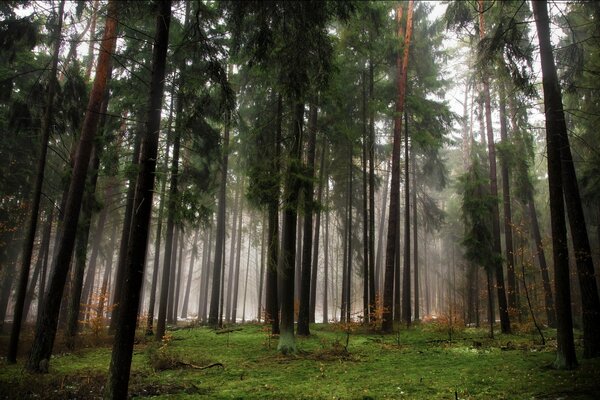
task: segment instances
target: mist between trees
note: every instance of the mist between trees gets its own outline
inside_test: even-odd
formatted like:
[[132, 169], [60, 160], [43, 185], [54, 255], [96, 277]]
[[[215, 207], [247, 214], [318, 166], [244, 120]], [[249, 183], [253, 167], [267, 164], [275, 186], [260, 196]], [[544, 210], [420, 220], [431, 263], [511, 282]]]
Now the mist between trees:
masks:
[[[487, 326], [491, 337], [516, 331], [527, 325], [557, 329], [556, 368], [576, 368], [574, 328], [582, 330], [583, 358], [600, 356], [600, 304], [596, 277], [600, 253], [600, 154], [598, 150], [598, 86], [600, 9], [594, 2], [571, 3], [466, 1], [338, 2], [313, 1], [237, 2], [171, 1], [141, 2], [63, 1], [0, 3], [0, 328], [10, 333], [7, 361], [14, 364], [21, 355], [28, 371], [47, 372], [57, 334], [71, 350], [89, 333], [114, 336], [107, 397], [126, 397], [136, 328], [161, 342], [169, 328], [194, 323], [218, 329], [253, 321], [270, 326], [282, 354], [296, 354], [296, 335], [309, 336], [312, 323], [360, 323], [384, 334], [441, 319], [462, 326]], [[34, 336], [19, 344], [25, 330], [34, 330]]]

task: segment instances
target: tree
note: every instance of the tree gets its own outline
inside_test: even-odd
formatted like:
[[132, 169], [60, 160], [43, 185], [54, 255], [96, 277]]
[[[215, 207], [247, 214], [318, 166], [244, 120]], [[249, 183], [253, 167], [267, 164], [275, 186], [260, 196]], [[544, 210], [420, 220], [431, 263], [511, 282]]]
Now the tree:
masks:
[[58, 19], [54, 33], [55, 38], [45, 111], [41, 123], [41, 137], [40, 152], [36, 172], [36, 178], [32, 196], [29, 219], [23, 245], [23, 250], [19, 280], [13, 315], [13, 322], [7, 358], [9, 363], [15, 363], [16, 359], [26, 292], [36, 231], [46, 164], [46, 157], [51, 128], [51, 117], [53, 112], [54, 100], [57, 84], [57, 75], [60, 47], [62, 42], [61, 37], [65, 0], [60, 0], [58, 12]]
[[171, 14], [171, 0], [162, 0], [157, 4], [156, 27], [152, 63], [152, 74], [147, 112], [146, 129], [142, 139], [142, 148], [136, 186], [135, 207], [136, 212], [133, 216], [131, 238], [128, 248], [126, 270], [123, 285], [121, 309], [119, 313], [112, 352], [107, 389], [107, 397], [114, 399], [122, 399], [127, 397], [127, 393], [140, 295], [143, 278], [152, 209], [158, 142], [163, 95], [167, 52]]
[[[397, 240], [397, 232], [399, 209], [399, 169], [402, 120], [406, 91], [406, 82], [408, 67], [408, 61], [409, 49], [412, 32], [412, 21], [413, 7], [414, 1], [409, 1], [406, 23], [406, 27], [404, 39], [403, 58], [398, 52], [396, 65], [397, 71], [397, 95], [394, 122], [394, 134], [392, 156], [390, 196], [386, 253], [384, 291], [384, 308], [382, 326], [384, 332], [391, 332], [393, 327], [392, 313], [393, 303], [393, 295], [394, 267], [395, 259], [399, 254], [399, 250], [396, 246]], [[398, 24], [398, 36], [401, 37], [401, 24], [402, 8], [398, 7], [396, 16]]]
[[557, 330], [557, 354], [554, 366], [560, 369], [571, 369], [577, 367], [577, 362], [574, 345], [569, 278], [569, 265], [563, 197], [564, 177], [561, 162], [561, 148], [564, 144], [561, 136], [566, 134], [566, 127], [563, 110], [560, 88], [553, 57], [550, 36], [549, 20], [546, 1], [532, 2], [540, 47], [540, 58], [542, 69], [542, 81], [544, 92], [544, 104], [546, 119], [546, 136], [550, 206], [555, 283]]
[[64, 221], [60, 235], [61, 239], [53, 265], [53, 272], [40, 322], [37, 326], [31, 353], [27, 365], [27, 369], [36, 372], [46, 371], [55, 336], [62, 294], [72, 256], [80, 210], [80, 204], [82, 199], [88, 167], [98, 124], [99, 112], [104, 92], [107, 82], [110, 58], [116, 44], [117, 12], [118, 4], [110, 0], [103, 39], [97, 65], [94, 82], [87, 107], [87, 111], [77, 149], [72, 177], [69, 186], [66, 205], [64, 212]]
[[[488, 150], [490, 185], [491, 195], [498, 199], [496, 164], [496, 153], [492, 123], [491, 106], [491, 99], [488, 76], [484, 71], [482, 79], [482, 83], [485, 109], [485, 116]], [[498, 257], [494, 257], [497, 263], [495, 267], [496, 284], [501, 323], [501, 329], [503, 333], [510, 333], [510, 322], [504, 282], [504, 276], [501, 259]], [[497, 204], [493, 209], [492, 222], [492, 229], [494, 241], [494, 250], [497, 254], [501, 255], [501, 245], [499, 215], [499, 208]], [[480, 39], [485, 38], [484, 0], [479, 0], [479, 6], [478, 10], [479, 14], [479, 29]]]

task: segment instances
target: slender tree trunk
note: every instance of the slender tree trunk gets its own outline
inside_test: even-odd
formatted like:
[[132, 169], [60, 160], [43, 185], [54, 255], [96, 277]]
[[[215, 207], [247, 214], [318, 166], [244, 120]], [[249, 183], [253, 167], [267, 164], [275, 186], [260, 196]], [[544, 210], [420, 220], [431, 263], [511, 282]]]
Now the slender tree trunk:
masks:
[[278, 350], [283, 354], [295, 353], [296, 349], [294, 333], [294, 269], [296, 246], [296, 232], [299, 191], [299, 184], [298, 180], [302, 134], [302, 127], [304, 115], [304, 104], [299, 102], [293, 105], [293, 120], [291, 144], [289, 149], [283, 196], [284, 212], [282, 234], [281, 260], [278, 266], [278, 286], [281, 303], [280, 333], [278, 346]]
[[402, 313], [403, 319], [407, 326], [410, 327], [412, 317], [411, 313], [412, 309], [411, 304], [411, 257], [410, 250], [411, 246], [410, 231], [410, 185], [409, 162], [409, 150], [408, 116], [406, 110], [404, 110], [405, 133], [404, 142], [405, 154], [404, 158], [405, 176], [405, 214], [404, 229], [405, 233], [404, 242], [404, 265], [403, 278], [402, 297], [403, 295]]
[[265, 229], [267, 224], [267, 214], [263, 212], [263, 217], [261, 225], [261, 243], [260, 264], [260, 268], [258, 290], [257, 300], [258, 302], [257, 316], [257, 320], [260, 324], [263, 310], [263, 290], [264, 284], [265, 264], [266, 260], [265, 257], [265, 253], [267, 238], [267, 229]]
[[114, 247], [116, 239], [116, 224], [113, 224], [113, 227], [110, 238], [110, 242], [108, 248], [108, 253], [105, 265], [105, 269], [99, 295], [97, 313], [98, 318], [104, 316], [104, 309], [108, 299], [108, 289], [110, 281], [110, 276], [113, 265], [114, 251]]
[[181, 318], [185, 319], [187, 318], [192, 279], [194, 264], [198, 251], [198, 235], [200, 231], [196, 230], [192, 244], [188, 271], [185, 292], [184, 297], [181, 314]]
[[417, 178], [416, 157], [414, 147], [411, 152], [411, 161], [413, 173], [412, 207], [413, 215], [413, 252], [414, 296], [414, 321], [420, 321], [420, 304], [419, 259], [418, 244], [419, 240], [418, 235], [418, 215], [417, 192]]
[[248, 235], [247, 256], [246, 271], [245, 275], [244, 294], [243, 299], [242, 320], [242, 324], [245, 323], [246, 315], [246, 307], [248, 279], [249, 272], [250, 256], [250, 235]]
[[[505, 254], [507, 269], [507, 288], [508, 306], [510, 313], [516, 315], [520, 311], [517, 302], [516, 282], [512, 228], [513, 225], [512, 220], [510, 185], [509, 178], [510, 174], [508, 160], [501, 157], [501, 167], [502, 185], [503, 201], [504, 221], [505, 247]], [[508, 138], [506, 116], [506, 96], [504, 87], [502, 86], [499, 95], [500, 129], [501, 139], [502, 143], [508, 144]]]
[[[387, 236], [384, 293], [384, 308], [382, 326], [382, 332], [392, 332], [393, 326], [392, 312], [393, 304], [394, 261], [400, 250], [396, 248], [399, 202], [399, 181], [400, 151], [402, 120], [402, 115], [404, 108], [406, 85], [409, 49], [412, 31], [413, 0], [409, 0], [406, 29], [406, 34], [404, 38], [404, 53], [401, 60], [399, 53], [397, 57], [397, 87], [398, 93], [396, 104], [394, 123], [394, 135], [392, 155], [391, 180], [389, 213], [388, 232]], [[397, 11], [398, 31], [398, 37], [401, 38], [401, 18], [402, 10], [400, 6]]]
[[[71, 291], [67, 319], [67, 326], [65, 334], [67, 341], [67, 347], [72, 348], [74, 345], [74, 339], [77, 332], [80, 315], [84, 273], [87, 260], [87, 250], [95, 200], [95, 194], [97, 185], [100, 162], [103, 150], [103, 139], [106, 135], [104, 131], [106, 127], [106, 116], [108, 108], [109, 96], [108, 84], [104, 92], [100, 118], [98, 128], [99, 134], [96, 136], [88, 170], [88, 176], [81, 207], [81, 211], [82, 217], [80, 218], [75, 249], [75, 264], [74, 277], [72, 281]], [[110, 82], [112, 75], [112, 62], [109, 61], [108, 74], [107, 78]]]
[[235, 261], [237, 238], [239, 233], [237, 229], [238, 223], [239, 205], [242, 186], [238, 183], [235, 188], [235, 197], [233, 207], [233, 215], [231, 219], [231, 230], [230, 249], [228, 261], [229, 267], [227, 278], [227, 290], [224, 294], [227, 298], [225, 312], [225, 319], [227, 322], [231, 322], [231, 314], [233, 291], [233, 287], [235, 271]]
[[171, 13], [171, 0], [162, 0], [157, 5], [156, 27], [153, 53], [152, 70], [146, 127], [146, 132], [143, 139], [136, 189], [135, 202], [135, 211], [133, 218], [131, 237], [127, 254], [127, 264], [122, 295], [122, 303], [114, 341], [107, 385], [107, 397], [113, 399], [123, 399], [127, 398], [127, 393], [139, 302], [147, 250], [149, 232], [152, 209], [158, 143], [165, 76], [166, 59]]
[[[237, 318], [237, 310], [239, 287], [240, 263], [241, 252], [242, 244], [242, 230], [243, 214], [244, 200], [242, 195], [240, 202], [240, 206], [238, 223], [237, 248], [236, 252], [235, 271], [233, 276], [234, 282], [232, 296], [232, 304], [231, 321], [236, 324]], [[240, 190], [243, 192], [244, 183], [242, 178], [241, 186]], [[249, 246], [248, 249], [249, 252]]]
[[324, 136], [321, 148], [321, 157], [320, 162], [317, 200], [316, 209], [315, 232], [313, 246], [311, 281], [310, 306], [310, 322], [314, 323], [315, 321], [316, 300], [317, 282], [317, 278], [319, 262], [319, 246], [321, 217], [321, 207], [323, 191], [323, 186], [327, 183], [324, 182], [325, 172], [325, 162], [326, 146], [327, 146]]
[[[498, 260], [493, 260], [495, 271], [497, 295], [500, 314], [501, 326], [502, 333], [511, 333], [509, 313], [504, 282], [504, 276], [502, 264], [500, 258], [502, 253], [500, 233], [499, 208], [496, 202], [494, 202], [492, 213], [492, 223], [493, 247], [494, 253], [498, 255]], [[492, 124], [490, 91], [488, 78], [484, 75], [483, 80], [483, 91], [485, 107], [486, 130], [487, 134], [490, 180], [490, 193], [494, 200], [498, 198], [495, 145]], [[480, 37], [482, 40], [485, 36], [484, 6], [483, 0], [479, 0], [479, 21]]]
[[548, 326], [555, 328], [556, 326], [556, 319], [554, 303], [554, 299], [552, 292], [545, 252], [536, 211], [535, 202], [533, 197], [533, 193], [529, 192], [529, 198], [528, 205], [531, 223], [531, 227], [536, 249], [541, 272], [544, 291], [545, 307]]
[[318, 260], [313, 260], [311, 256], [313, 240], [313, 225], [314, 195], [314, 174], [316, 147], [317, 113], [317, 107], [314, 103], [309, 106], [309, 113], [307, 161], [306, 176], [307, 182], [304, 187], [304, 217], [303, 248], [301, 278], [300, 297], [299, 312], [297, 330], [298, 335], [306, 336], [310, 335], [309, 323], [310, 321], [310, 305], [312, 264], [316, 264]]
[[169, 163], [170, 140], [173, 117], [173, 110], [174, 96], [171, 97], [167, 127], [167, 139], [164, 162], [162, 169], [163, 175], [160, 192], [160, 201], [154, 247], [154, 264], [148, 309], [146, 325], [146, 336], [153, 336], [153, 326], [156, 302], [157, 287], [160, 263], [162, 234], [163, 222], [166, 199], [166, 192], [167, 174]]
[[98, 62], [96, 74], [89, 100], [75, 159], [75, 164], [69, 187], [64, 216], [64, 222], [60, 233], [61, 242], [57, 248], [51, 280], [40, 322], [36, 328], [36, 332], [29, 359], [26, 368], [31, 371], [41, 372], [46, 369], [51, 354], [56, 332], [62, 294], [65, 285], [72, 256], [79, 216], [81, 202], [91, 154], [98, 124], [99, 113], [103, 95], [107, 82], [110, 58], [116, 44], [117, 12], [117, 4], [114, 0], [109, 3], [105, 30]]
[[577, 367], [577, 361], [574, 345], [569, 278], [569, 265], [566, 228], [563, 198], [563, 179], [560, 147], [563, 143], [561, 139], [561, 131], [566, 134], [566, 126], [563, 112], [561, 95], [551, 46], [549, 20], [546, 1], [542, 0], [532, 3], [540, 47], [540, 56], [544, 94], [544, 104], [546, 119], [546, 133], [549, 191], [555, 282], [557, 329], [557, 354], [554, 366], [560, 369], [571, 369]]
[[[48, 260], [49, 248], [52, 227], [52, 223], [54, 212], [54, 205], [50, 204], [46, 213], [46, 219], [41, 243], [33, 278], [29, 288], [24, 307], [24, 311], [22, 321], [27, 321], [27, 317], [30, 310], [30, 306], [33, 299], [34, 290], [36, 286], [36, 281], [39, 281], [38, 290], [38, 299], [42, 299], [44, 295], [45, 279]], [[42, 303], [41, 300], [38, 303], [38, 314], [41, 307]]]
[[[117, 320], [118, 310], [121, 292], [121, 284], [123, 281], [123, 277], [128, 244], [130, 236], [132, 216], [133, 212], [135, 190], [136, 184], [135, 178], [132, 174], [128, 179], [128, 187], [126, 197], [125, 209], [117, 262], [116, 274], [115, 274], [112, 300], [111, 305], [111, 319], [109, 329], [109, 333], [114, 333], [115, 325]], [[141, 134], [139, 134], [143, 128], [141, 121], [136, 130], [139, 133], [134, 136], [134, 145], [131, 163], [132, 167], [136, 167], [139, 163], [139, 157], [141, 145]]]
[[199, 319], [203, 322], [207, 322], [207, 313], [209, 297], [208, 297], [211, 266], [212, 238], [213, 229], [211, 224], [209, 228], [203, 248], [203, 259], [206, 255], [206, 257], [203, 262], [203, 268], [201, 284], [202, 286], [199, 302]]
[[92, 11], [91, 21], [90, 28], [90, 36], [88, 46], [88, 55], [87, 53], [88, 62], [85, 73], [85, 79], [87, 82], [90, 78], [93, 67], [95, 38], [96, 30], [96, 26], [99, 7], [99, 0], [94, 0]]
[[176, 199], [178, 195], [179, 161], [179, 156], [181, 144], [181, 133], [182, 129], [181, 125], [183, 109], [182, 80], [180, 78], [178, 93], [176, 103], [176, 128], [174, 132], [169, 131], [173, 136], [173, 152], [171, 162], [171, 166], [169, 188], [167, 203], [167, 215], [166, 232], [162, 274], [157, 324], [155, 336], [156, 340], [162, 340], [165, 333], [167, 319], [172, 320], [173, 313], [167, 311], [173, 311], [169, 306], [169, 302], [172, 284], [175, 278], [171, 272], [175, 270], [174, 259], [174, 253], [173, 249], [176, 249], [177, 244], [175, 228]]
[[104, 193], [104, 204], [102, 209], [99, 214], [93, 240], [88, 270], [83, 287], [82, 297], [82, 303], [89, 305], [93, 302], [91, 299], [95, 282], [95, 279], [98, 262], [98, 258], [106, 224], [108, 217], [109, 204], [108, 203], [114, 194], [115, 182], [112, 181], [108, 183]]
[[[326, 324], [328, 323], [328, 292], [329, 270], [329, 228], [330, 214], [328, 210], [325, 214], [325, 228], [324, 251], [324, 255], [323, 298], [323, 323]], [[328, 177], [326, 182], [324, 182], [325, 186], [325, 204], [328, 204], [329, 200], [329, 190]]]
[[[276, 335], [280, 333], [279, 322], [278, 277], [279, 241], [279, 214], [278, 210], [279, 204], [279, 181], [275, 181], [272, 193], [272, 198], [268, 206], [268, 243], [267, 266], [266, 289], [266, 319], [271, 321], [271, 333]], [[278, 94], [277, 105], [276, 127], [272, 145], [268, 147], [271, 154], [271, 166], [274, 176], [278, 174], [280, 170], [280, 146], [282, 135], [282, 118], [283, 110], [281, 94]]]
[[369, 306], [369, 230], [368, 207], [368, 200], [367, 196], [368, 190], [367, 152], [368, 142], [367, 103], [367, 92], [366, 71], [362, 70], [362, 75], [362, 124], [363, 128], [361, 161], [362, 173], [362, 206], [363, 228], [363, 316], [363, 322], [368, 323], [370, 319]]
[[369, 311], [368, 311], [370, 318], [375, 315], [376, 295], [375, 264], [375, 169], [374, 165], [375, 161], [374, 153], [375, 141], [375, 127], [374, 102], [374, 70], [372, 58], [370, 56], [369, 63], [369, 126], [368, 147], [369, 169], [369, 229], [368, 233], [369, 247], [369, 258], [368, 262], [369, 270]]
[[28, 222], [23, 243], [23, 249], [21, 261], [21, 269], [19, 275], [13, 314], [13, 321], [7, 357], [8, 363], [15, 363], [17, 354], [25, 301], [35, 238], [39, 216], [39, 211], [46, 164], [46, 158], [51, 129], [51, 121], [54, 105], [54, 99], [57, 87], [57, 73], [60, 47], [62, 42], [61, 37], [65, 0], [60, 0], [58, 12], [58, 21], [54, 31], [55, 38], [46, 103], [41, 123], [41, 136], [40, 149], [36, 172], [36, 178], [32, 195]]
[[382, 290], [383, 286], [382, 282], [384, 271], [381, 270], [385, 267], [382, 266], [384, 238], [384, 233], [386, 225], [385, 223], [387, 216], [386, 211], [388, 207], [387, 200], [388, 202], [388, 192], [391, 175], [391, 159], [386, 166], [388, 166], [382, 195], [383, 201], [381, 211], [379, 228], [378, 233], [378, 240], [376, 260], [375, 271], [376, 292], [380, 297], [383, 295]]
[[174, 296], [172, 296], [173, 302], [173, 312], [172, 317], [175, 324], [177, 324], [177, 317], [179, 309], [179, 304], [181, 284], [183, 273], [183, 263], [184, 259], [183, 255], [183, 251], [185, 247], [184, 232], [183, 227], [179, 227], [179, 248], [177, 264], [177, 270], [175, 282], [175, 287]]
[[177, 279], [177, 272], [178, 262], [177, 251], [180, 244], [180, 231], [176, 225], [174, 229], [171, 254], [170, 261], [166, 263], [169, 267], [169, 282], [168, 287], [166, 323], [171, 324], [176, 324], [174, 309], [175, 297], [175, 283]]
[[219, 323], [219, 305], [222, 294], [221, 287], [221, 280], [223, 264], [223, 255], [225, 243], [226, 203], [226, 186], [228, 171], [229, 135], [230, 131], [229, 114], [226, 117], [223, 141], [223, 151], [220, 174], [221, 178], [220, 181], [218, 201], [217, 222], [215, 250], [215, 255], [211, 295], [211, 299], [208, 324], [215, 329]]
[[352, 229], [353, 225], [353, 178], [353, 143], [349, 143], [349, 176], [347, 202], [347, 213], [348, 219], [346, 224], [347, 238], [347, 244], [348, 248], [347, 253], [346, 280], [346, 292], [345, 290], [346, 297], [345, 302], [346, 306], [345, 311], [346, 312], [345, 321], [349, 323], [351, 322], [352, 305], [352, 284], [353, 262], [353, 249], [352, 245], [353, 233]]

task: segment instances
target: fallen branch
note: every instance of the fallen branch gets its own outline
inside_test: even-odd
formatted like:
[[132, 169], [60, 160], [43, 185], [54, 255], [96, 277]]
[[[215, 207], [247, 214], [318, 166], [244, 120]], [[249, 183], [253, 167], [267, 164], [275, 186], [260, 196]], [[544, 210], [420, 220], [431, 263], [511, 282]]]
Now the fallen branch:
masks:
[[178, 366], [183, 366], [194, 369], [201, 370], [207, 369], [215, 367], [220, 367], [224, 369], [224, 365], [221, 363], [216, 363], [210, 364], [206, 366], [198, 366], [194, 364], [180, 361], [177, 361], [176, 364]]

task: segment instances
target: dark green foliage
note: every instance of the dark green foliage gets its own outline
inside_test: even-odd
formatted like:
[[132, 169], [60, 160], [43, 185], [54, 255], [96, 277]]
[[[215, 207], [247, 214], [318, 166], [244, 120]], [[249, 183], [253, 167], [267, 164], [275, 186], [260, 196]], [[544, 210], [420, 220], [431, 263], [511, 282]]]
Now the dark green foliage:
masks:
[[459, 191], [462, 195], [462, 216], [465, 227], [465, 232], [462, 243], [465, 248], [465, 258], [474, 263], [487, 269], [492, 269], [499, 260], [500, 255], [494, 252], [491, 221], [494, 204], [498, 201], [489, 193], [489, 174], [482, 161], [481, 149], [474, 148], [470, 166], [467, 172], [459, 178]]

